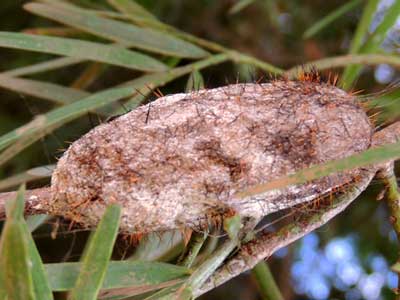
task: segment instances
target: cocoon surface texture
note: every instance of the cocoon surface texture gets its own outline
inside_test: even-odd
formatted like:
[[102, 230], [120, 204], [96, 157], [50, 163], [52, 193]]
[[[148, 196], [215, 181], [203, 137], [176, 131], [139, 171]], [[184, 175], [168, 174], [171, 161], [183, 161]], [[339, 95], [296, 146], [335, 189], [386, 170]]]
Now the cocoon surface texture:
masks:
[[310, 81], [277, 80], [267, 84], [238, 84], [184, 94], [176, 94], [163, 97], [147, 105], [138, 108], [110, 122], [98, 126], [72, 144], [59, 161], [52, 179], [52, 212], [89, 226], [96, 225], [108, 204], [118, 202], [123, 208], [121, 231], [143, 233], [184, 227], [203, 228], [219, 216], [236, 213], [244, 217], [259, 217], [295, 204], [309, 201], [351, 181], [357, 174], [358, 170], [330, 176], [304, 184], [267, 192], [256, 196], [241, 198], [233, 196], [236, 192], [249, 186], [269, 181], [309, 166], [344, 157], [363, 151], [370, 146], [373, 129], [367, 115], [359, 104], [357, 98], [330, 84]]

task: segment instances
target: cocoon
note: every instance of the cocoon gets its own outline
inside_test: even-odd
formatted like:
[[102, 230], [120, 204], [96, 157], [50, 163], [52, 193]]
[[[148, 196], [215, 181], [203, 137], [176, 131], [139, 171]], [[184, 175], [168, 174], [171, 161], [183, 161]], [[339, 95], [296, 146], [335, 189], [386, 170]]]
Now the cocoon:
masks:
[[132, 233], [144, 233], [185, 227], [204, 228], [225, 215], [239, 214], [244, 218], [258, 218], [275, 211], [318, 198], [351, 181], [357, 176], [359, 170], [328, 176], [302, 185], [290, 186], [282, 190], [269, 191], [256, 196], [241, 198], [235, 197], [236, 192], [249, 186], [269, 181], [312, 165], [352, 155], [370, 147], [373, 127], [356, 97], [330, 84], [311, 80], [277, 80], [264, 84], [236, 84], [184, 94], [177, 94], [166, 96], [95, 128], [72, 144], [59, 161], [52, 178], [49, 208], [51, 213], [64, 216], [88, 226], [94, 226], [100, 219], [106, 206], [111, 203], [120, 203], [123, 208], [121, 231]]

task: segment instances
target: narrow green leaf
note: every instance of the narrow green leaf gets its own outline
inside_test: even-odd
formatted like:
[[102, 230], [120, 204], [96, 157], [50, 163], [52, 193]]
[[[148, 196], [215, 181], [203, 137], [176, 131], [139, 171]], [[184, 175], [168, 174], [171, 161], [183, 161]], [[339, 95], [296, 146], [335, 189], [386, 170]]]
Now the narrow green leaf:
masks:
[[[370, 25], [372, 21], [378, 5], [379, 0], [369, 0], [364, 9], [362, 17], [358, 24], [356, 31], [350, 46], [349, 54], [354, 54], [359, 53], [364, 40], [368, 33]], [[340, 85], [345, 88], [349, 88], [352, 84], [356, 78], [358, 73], [359, 67], [355, 66], [347, 66], [344, 71], [342, 77], [340, 81]]]
[[203, 77], [199, 71], [197, 70], [196, 70], [192, 72], [189, 77], [186, 86], [186, 92], [197, 91], [204, 88], [204, 81]]
[[[147, 286], [156, 285], [175, 279], [181, 278], [190, 274], [190, 270], [186, 268], [169, 264], [157, 262], [131, 261], [111, 261], [110, 260], [101, 289], [111, 289], [129, 287], [135, 287], [139, 288]], [[74, 286], [77, 280], [78, 275], [81, 271], [82, 267], [82, 263], [56, 263], [52, 264], [45, 264], [45, 268], [53, 291], [64, 291], [71, 290]]]
[[21, 300], [26, 300], [35, 299], [33, 282], [31, 268], [32, 263], [29, 259], [28, 248], [28, 242], [24, 235], [23, 229], [20, 223], [14, 220], [10, 220], [3, 230], [0, 249], [1, 259], [1, 269], [4, 273], [6, 290], [8, 295], [8, 299]]
[[12, 48], [61, 55], [97, 61], [110, 64], [143, 71], [161, 71], [166, 70], [166, 66], [160, 62], [149, 56], [136, 52], [125, 49], [120, 47], [74, 39], [43, 36], [38, 36], [26, 34], [10, 32], [0, 32], [0, 47]]
[[258, 285], [262, 299], [277, 300], [284, 300], [280, 290], [276, 283], [272, 273], [268, 265], [265, 261], [260, 261], [252, 270], [252, 274]]
[[237, 74], [236, 81], [245, 82], [253, 82], [257, 80], [257, 70], [255, 66], [250, 64], [238, 63], [236, 64], [235, 65], [235, 73]]
[[134, 254], [128, 259], [134, 261], [167, 261], [180, 253], [183, 249], [183, 238], [181, 232], [178, 230], [173, 230], [160, 233], [151, 233], [144, 239], [140, 242], [136, 249]]
[[35, 74], [43, 72], [49, 71], [68, 66], [81, 63], [84, 60], [80, 58], [70, 57], [61, 57], [31, 65], [24, 67], [22, 67], [0, 73], [3, 75], [12, 76], [16, 77], [17, 76], [23, 76]]
[[256, 0], [238, 0], [236, 4], [230, 8], [229, 13], [230, 14], [235, 14], [239, 12], [254, 2]]
[[18, 174], [6, 178], [2, 180], [0, 180], [0, 191], [8, 189], [13, 187], [16, 186], [39, 179], [50, 177], [53, 172], [55, 165], [48, 165], [46, 166], [42, 166], [30, 169]]
[[[393, 5], [388, 9], [382, 22], [378, 26], [372, 35], [368, 39], [364, 45], [360, 50], [360, 53], [373, 53], [378, 51], [386, 37], [389, 31], [395, 24], [400, 14], [400, 1], [395, 1]], [[349, 87], [356, 79], [359, 75], [361, 71], [362, 67], [360, 66], [350, 66], [348, 74], [344, 74], [343, 81], [346, 84], [345, 87]]]
[[238, 241], [238, 235], [242, 225], [241, 223], [241, 219], [240, 215], [234, 215], [234, 216], [227, 218], [224, 221], [224, 229], [227, 233], [230, 239], [234, 241]]
[[89, 13], [91, 13], [95, 15], [98, 15], [113, 19], [117, 19], [126, 20], [127, 18], [122, 14], [114, 11], [108, 10], [103, 10], [104, 6], [101, 7], [96, 9], [92, 6], [94, 8], [89, 8], [88, 6], [82, 7], [84, 6], [78, 6], [73, 4], [72, 2], [78, 2], [76, 1], [71, 1], [49, 0], [36, 0], [37, 2], [49, 4], [68, 9], [75, 9], [77, 8]]
[[[34, 286], [35, 298], [39, 300], [52, 300], [53, 296], [41, 258], [39, 253], [36, 247], [33, 239], [30, 233], [30, 229], [24, 221], [22, 224], [23, 233], [26, 237], [28, 241], [28, 250], [32, 275], [33, 282]], [[42, 217], [43, 220], [43, 214]]]
[[6, 212], [7, 220], [19, 221], [23, 219], [24, 207], [24, 201], [25, 187], [23, 184], [19, 189], [17, 195], [17, 199], [6, 202]]
[[186, 256], [182, 262], [181, 265], [185, 266], [189, 268], [194, 264], [196, 259], [208, 236], [208, 232], [205, 232], [201, 233], [196, 233], [192, 239], [191, 240], [189, 245], [189, 249], [187, 252]]
[[299, 71], [306, 70], [310, 70], [314, 68], [318, 70], [330, 69], [340, 67], [352, 65], [371, 65], [388, 64], [396, 67], [400, 67], [400, 56], [396, 55], [378, 54], [360, 54], [356, 55], [346, 55], [326, 58], [309, 62], [305, 64], [299, 65], [292, 68], [285, 72], [285, 76], [288, 76], [288, 78], [297, 78]]
[[356, 7], [361, 3], [362, 3], [362, 0], [353, 0], [348, 2], [336, 9], [326, 16], [318, 21], [305, 31], [303, 35], [303, 38], [307, 39], [312, 37], [318, 33], [339, 18]]
[[193, 299], [193, 292], [197, 290], [215, 271], [223, 262], [228, 256], [237, 246], [237, 241], [229, 239], [224, 242], [211, 256], [198, 267], [195, 270], [182, 286], [173, 294], [165, 296], [165, 299]]
[[48, 221], [51, 217], [51, 216], [43, 214], [40, 214], [36, 215], [28, 216], [26, 221], [29, 231], [29, 232], [33, 232], [42, 225]]
[[56, 126], [54, 125], [50, 125], [46, 127], [45, 127], [36, 135], [25, 135], [20, 138], [8, 148], [1, 152], [0, 157], [0, 166], [7, 162], [17, 154], [21, 152], [21, 151], [41, 138], [45, 136], [54, 130]]
[[396, 89], [388, 92], [373, 98], [368, 101], [368, 107], [378, 109], [380, 113], [377, 120], [379, 124], [383, 122], [387, 123], [391, 123], [391, 121], [396, 121], [400, 116], [400, 101], [397, 100], [400, 99], [400, 89]]
[[144, 8], [134, 1], [128, 0], [107, 0], [108, 3], [117, 10], [121, 12], [124, 17], [136, 24], [142, 27], [146, 27], [165, 32], [169, 32], [174, 34], [175, 28], [166, 24], [165, 24], [160, 21], [153, 15]]
[[109, 66], [99, 63], [94, 63], [92, 62], [87, 65], [84, 70], [80, 72], [80, 73], [74, 80], [71, 84], [70, 83], [71, 88], [84, 89], [88, 88], [90, 86], [109, 69]]
[[[5, 280], [4, 267], [0, 258], [0, 269], [1, 267], [0, 274], [0, 300], [7, 300], [7, 292]], [[1, 247], [0, 249], [1, 251]]]
[[35, 298], [33, 281], [32, 276], [32, 263], [29, 257], [28, 248], [28, 239], [24, 233], [23, 226], [24, 193], [25, 189], [23, 185], [19, 190], [17, 195], [17, 199], [7, 202], [7, 217], [1, 237], [0, 244], [0, 270], [3, 274], [4, 285], [9, 299], [18, 300], [34, 300]]
[[246, 63], [258, 68], [264, 71], [278, 75], [283, 73], [283, 70], [272, 65], [262, 61], [250, 56], [226, 48], [216, 43], [203, 39], [197, 37], [179, 30], [167, 24], [161, 22], [149, 21], [149, 19], [141, 17], [135, 14], [128, 14], [122, 8], [117, 5], [113, 5], [114, 0], [108, 0], [109, 3], [122, 12], [128, 17], [135, 23], [140, 25], [140, 26], [153, 28], [157, 30], [171, 34], [184, 40], [207, 49], [220, 53], [224, 53], [228, 54], [233, 61], [237, 63]]
[[[165, 300], [170, 299], [175, 295], [173, 294], [180, 286], [181, 288], [182, 284], [177, 284], [177, 285], [169, 287], [164, 288], [157, 292], [152, 294], [142, 300]], [[176, 300], [181, 300], [178, 298], [173, 298]]]
[[157, 21], [156, 17], [140, 5], [133, 0], [108, 0], [108, 3], [116, 8], [120, 11], [124, 13], [124, 14], [135, 15]]
[[129, 47], [133, 47], [149, 51], [173, 56], [193, 58], [200, 58], [209, 54], [198, 47], [174, 37], [166, 33], [162, 33], [151, 29], [138, 27], [133, 25], [118, 21], [100, 17], [82, 10], [77, 7], [73, 9], [62, 6], [50, 5], [35, 3], [31, 3], [24, 6], [28, 11], [53, 20], [91, 33], [114, 41]]
[[121, 209], [120, 205], [112, 204], [106, 210], [96, 230], [90, 239], [84, 253], [81, 268], [75, 286], [71, 292], [69, 299], [78, 300], [95, 300], [99, 291], [103, 284], [109, 261], [118, 232]]
[[247, 197], [263, 193], [267, 191], [283, 188], [295, 184], [301, 184], [311, 180], [317, 179], [331, 174], [350, 170], [361, 167], [382, 163], [391, 160], [398, 159], [400, 156], [400, 142], [369, 149], [361, 153], [344, 158], [332, 161], [300, 170], [290, 175], [281, 177], [275, 180], [265, 183], [253, 186], [239, 192], [234, 196], [241, 198]]
[[368, 35], [369, 29], [376, 11], [380, 0], [368, 0], [363, 11], [362, 17], [358, 23], [356, 31], [353, 38], [351, 42], [349, 53], [353, 54], [357, 53], [362, 46], [364, 42], [365, 37]]
[[48, 165], [46, 166], [42, 166], [30, 169], [18, 174], [6, 178], [2, 180], [0, 180], [0, 191], [8, 189], [21, 184], [48, 177], [51, 177], [51, 175], [55, 167], [55, 165]]
[[394, 3], [387, 11], [384, 18], [381, 22], [377, 27], [371, 36], [370, 36], [361, 50], [362, 53], [372, 53], [378, 50], [381, 45], [387, 36], [387, 34], [389, 31], [395, 24], [397, 20], [400, 15], [400, 1], [394, 1]]
[[[10, 260], [9, 269], [12, 265], [17, 270], [20, 266], [13, 265], [11, 260], [19, 260], [22, 262], [27, 261], [27, 268], [24, 272], [22, 268], [20, 272], [25, 273], [26, 278], [21, 280], [21, 284], [25, 282], [26, 285], [32, 279], [32, 290], [34, 297], [31, 299], [49, 300], [53, 299], [52, 293], [49, 286], [41, 259], [31, 235], [28, 226], [23, 218], [24, 204], [24, 197], [25, 187], [23, 184], [17, 193], [17, 199], [12, 201], [7, 206], [7, 218], [5, 227], [6, 229], [9, 223], [16, 228], [12, 235], [15, 240], [15, 244], [19, 240], [21, 252], [13, 253], [11, 247], [9, 253], [1, 251], [2, 256], [5, 261]], [[24, 298], [17, 298], [11, 297], [9, 292], [10, 299], [26, 299]], [[5, 274], [8, 281], [9, 275]], [[13, 289], [19, 289], [16, 285]], [[11, 288], [9, 284], [7, 288]], [[28, 287], [24, 287], [25, 291]], [[19, 281], [14, 281], [14, 283]]]
[[186, 279], [184, 278], [164, 282], [159, 284], [143, 286], [112, 289], [104, 290], [100, 291], [98, 299], [101, 300], [112, 300], [129, 299], [133, 300], [137, 297], [134, 297], [140, 295], [140, 299], [144, 299], [144, 298], [157, 292], [158, 290], [176, 286], [183, 283]]
[[[135, 94], [135, 89], [145, 88], [149, 86], [152, 88], [165, 84], [179, 77], [189, 73], [194, 69], [199, 69], [223, 62], [229, 58], [224, 54], [219, 54], [198, 62], [174, 69], [168, 72], [158, 73], [150, 75], [146, 75], [125, 83], [122, 87], [117, 88], [113, 88], [93, 94], [93, 95], [78, 101], [53, 110], [43, 115], [38, 116], [32, 121], [23, 126], [16, 129], [0, 137], [0, 151], [18, 140], [29, 137], [23, 145], [17, 151], [13, 151], [14, 155], [47, 134], [47, 133], [76, 118], [83, 115], [87, 112], [99, 108], [108, 104]], [[0, 161], [5, 161], [1, 157], [3, 153], [0, 156]]]
[[4, 75], [5, 74], [0, 74], [0, 87], [20, 93], [35, 97], [52, 101], [58, 104], [67, 104], [89, 96], [90, 94], [81, 90], [66, 87], [56, 84], [34, 80], [18, 78]]

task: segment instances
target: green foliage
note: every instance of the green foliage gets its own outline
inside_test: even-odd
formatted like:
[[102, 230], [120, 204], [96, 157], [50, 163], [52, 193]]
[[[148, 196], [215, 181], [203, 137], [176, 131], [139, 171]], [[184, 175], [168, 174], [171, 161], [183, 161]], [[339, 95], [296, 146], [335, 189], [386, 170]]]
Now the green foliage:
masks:
[[16, 199], [7, 203], [7, 219], [2, 234], [0, 244], [0, 264], [2, 272], [0, 287], [6, 287], [1, 291], [8, 295], [8, 299], [44, 299], [42, 300], [54, 299], [47, 281], [42, 262], [26, 223], [23, 218], [24, 204], [24, 197], [25, 187], [21, 186]]
[[238, 242], [238, 235], [241, 228], [241, 219], [239, 215], [235, 215], [230, 218], [229, 218], [224, 221], [224, 229], [227, 233], [230, 239], [235, 241]]
[[332, 174], [367, 166], [382, 163], [400, 158], [400, 142], [390, 144], [376, 148], [369, 149], [359, 154], [356, 154], [345, 158], [339, 159], [322, 164], [303, 169], [290, 175], [275, 179], [266, 183], [253, 186], [238, 193], [236, 196], [241, 197], [246, 197], [259, 194], [271, 190], [283, 188], [290, 185], [300, 184]]
[[105, 277], [108, 264], [111, 256], [114, 243], [117, 236], [119, 225], [119, 221], [121, 213], [121, 208], [119, 205], [111, 204], [107, 209], [96, 230], [89, 241], [82, 258], [82, 262], [79, 274], [76, 280], [75, 285], [71, 292], [69, 299], [74, 300], [82, 299], [95, 300], [99, 291], [102, 286]]
[[331, 13], [314, 24], [308, 29], [304, 32], [303, 37], [306, 38], [311, 38], [329, 25], [336, 20], [349, 11], [353, 9], [357, 6], [363, 1], [359, 0], [353, 0], [346, 3], [340, 7], [333, 11]]
[[72, 88], [66, 87], [59, 85], [51, 83], [15, 77], [4, 75], [0, 75], [0, 87], [11, 90], [31, 96], [47, 100], [53, 101], [57, 104], [67, 104], [78, 100], [87, 97], [89, 93]]
[[132, 47], [166, 55], [193, 58], [200, 58], [206, 56], [207, 52], [198, 47], [169, 35], [151, 29], [143, 28], [122, 22], [99, 17], [95, 14], [78, 8], [52, 2], [49, 2], [45, 4], [35, 3], [28, 4], [24, 7], [29, 11], [39, 15], [62, 23], [96, 35], [100, 37], [106, 38], [125, 46]]
[[107, 289], [115, 289], [129, 287], [144, 292], [159, 288], [160, 284], [184, 277], [190, 273], [187, 268], [162, 263], [133, 261], [124, 262], [120, 261], [109, 262], [114, 243], [118, 232], [119, 220], [121, 209], [119, 205], [110, 205], [88, 243], [80, 263], [65, 263], [43, 264], [28, 227], [23, 217], [25, 188], [22, 186], [19, 191], [17, 199], [10, 201], [7, 206], [7, 217], [0, 241], [0, 299], [5, 299], [6, 295], [11, 299], [33, 299], [47, 300], [53, 299], [52, 291], [71, 291], [70, 298], [83, 300], [96, 299], [100, 288]]
[[[385, 17], [370, 36], [367, 35], [374, 14], [379, 1], [375, 0], [370, 0], [366, 7], [361, 21], [355, 35], [350, 49], [350, 53], [372, 53], [377, 52], [382, 43], [387, 36], [388, 31], [395, 23], [400, 13], [400, 1], [395, 1], [386, 13]], [[345, 70], [341, 82], [344, 88], [349, 88], [357, 78], [361, 70], [361, 66], [348, 66]], [[367, 40], [363, 43], [363, 39]]]
[[190, 74], [190, 75], [187, 82], [185, 91], [188, 92], [192, 91], [196, 91], [204, 88], [204, 79], [200, 72], [196, 70]]
[[61, 55], [86, 59], [139, 70], [146, 71], [163, 71], [167, 69], [165, 65], [155, 59], [143, 54], [122, 48], [119, 46], [112, 46], [80, 40], [54, 37], [37, 36], [19, 33], [5, 32], [0, 32], [0, 47], [4, 47], [18, 49]]
[[264, 260], [255, 266], [252, 271], [259, 287], [263, 299], [276, 300], [282, 300], [284, 299], [277, 285], [276, 284], [270, 269], [268, 265]]
[[[150, 286], [154, 285], [156, 290], [161, 283], [184, 277], [190, 274], [189, 270], [186, 268], [158, 262], [145, 262], [137, 261], [109, 261], [101, 288], [106, 289], [112, 289], [130, 287], [140, 289], [146, 289]], [[81, 263], [75, 263], [62, 263], [46, 264], [45, 268], [49, 279], [49, 283], [53, 291], [67, 291], [73, 289], [79, 275], [83, 272]], [[102, 261], [106, 261], [104, 258]], [[105, 245], [105, 243], [100, 243]]]

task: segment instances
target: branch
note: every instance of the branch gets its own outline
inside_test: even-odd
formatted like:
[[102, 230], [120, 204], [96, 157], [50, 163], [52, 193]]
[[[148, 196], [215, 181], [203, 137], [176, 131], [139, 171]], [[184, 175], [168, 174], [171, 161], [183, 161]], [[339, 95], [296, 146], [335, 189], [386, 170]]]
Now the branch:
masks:
[[[51, 197], [51, 192], [50, 188], [38, 188], [40, 189], [27, 190], [25, 193], [25, 215], [31, 215], [44, 213], [47, 214], [48, 212], [47, 208], [49, 207], [48, 203], [50, 203]], [[8, 200], [16, 198], [17, 192], [6, 192], [4, 193], [0, 193], [0, 219], [5, 219], [5, 205]]]
[[254, 278], [255, 278], [260, 289], [261, 294], [263, 299], [268, 300], [282, 300], [284, 299], [274, 279], [269, 267], [265, 261], [261, 261], [252, 269], [252, 273]]
[[[392, 163], [390, 169], [384, 170], [381, 174], [384, 184], [386, 188], [386, 201], [389, 208], [390, 216], [390, 220], [392, 224], [394, 230], [397, 236], [398, 241], [400, 241], [400, 194], [396, 176], [394, 172], [394, 167]], [[396, 295], [396, 299], [400, 299], [400, 273], [398, 272], [398, 287], [393, 291]], [[400, 258], [398, 258], [396, 263], [400, 263]]]
[[364, 189], [368, 186], [375, 174], [375, 170], [364, 171], [362, 178], [344, 194], [336, 198], [331, 206], [326, 207], [311, 215], [307, 214], [302, 216], [294, 223], [286, 226], [274, 233], [265, 233], [256, 239], [244, 245], [238, 254], [233, 257], [218, 270], [214, 274], [202, 287], [194, 291], [194, 296], [197, 297], [214, 288], [222, 284], [245, 271], [252, 269], [256, 264], [272, 255], [277, 250], [286, 246], [326, 223], [341, 212], [355, 199], [359, 196]]
[[389, 64], [396, 67], [400, 67], [400, 59], [397, 55], [377, 54], [349, 54], [351, 55], [346, 55], [334, 57], [326, 58], [319, 60], [314, 61], [304, 64], [300, 66], [296, 66], [290, 69], [283, 74], [289, 78], [296, 78], [300, 70], [310, 70], [311, 68], [315, 68], [319, 70], [330, 69], [340, 67], [344, 67], [350, 65], [378, 65], [384, 63]]

